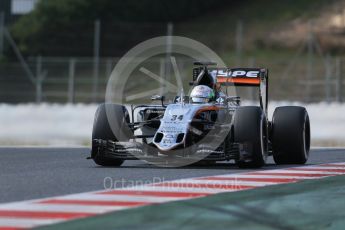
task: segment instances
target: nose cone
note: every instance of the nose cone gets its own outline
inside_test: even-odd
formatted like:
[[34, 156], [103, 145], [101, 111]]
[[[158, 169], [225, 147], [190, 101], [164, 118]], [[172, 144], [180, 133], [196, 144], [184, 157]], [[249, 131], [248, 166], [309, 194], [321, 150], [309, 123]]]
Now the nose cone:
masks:
[[159, 150], [164, 151], [168, 151], [173, 149], [184, 143], [184, 138], [185, 134], [183, 133], [165, 133], [165, 134], [158, 132], [160, 133], [156, 133], [153, 143], [156, 145]]
[[189, 128], [191, 122], [194, 115], [203, 105], [194, 105], [186, 104], [188, 105], [174, 104], [170, 104], [167, 108], [164, 115], [159, 128], [157, 131], [152, 144], [156, 145], [159, 150], [164, 151], [168, 151], [176, 148], [180, 146], [185, 142], [185, 138]]

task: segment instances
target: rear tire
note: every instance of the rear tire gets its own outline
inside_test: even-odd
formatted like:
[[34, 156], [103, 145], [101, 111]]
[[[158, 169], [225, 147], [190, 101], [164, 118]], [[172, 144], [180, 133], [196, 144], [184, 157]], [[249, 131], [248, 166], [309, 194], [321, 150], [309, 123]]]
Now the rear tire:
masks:
[[[236, 110], [234, 118], [234, 142], [240, 144], [240, 156], [236, 163], [241, 168], [258, 168], [264, 166], [267, 156], [267, 121], [265, 115], [260, 107], [254, 106], [247, 106], [243, 107], [240, 107]], [[245, 150], [245, 154], [241, 154], [244, 152]]]
[[98, 147], [94, 140], [112, 141], [116, 142], [119, 141], [119, 138], [115, 136], [108, 119], [107, 110], [110, 117], [111, 116], [115, 119], [111, 119], [114, 131], [115, 130], [119, 129], [124, 131], [116, 135], [121, 137], [121, 141], [125, 141], [129, 138], [124, 137], [123, 133], [125, 133], [130, 128], [123, 126], [129, 123], [129, 115], [127, 110], [124, 106], [115, 104], [101, 104], [98, 108], [96, 112], [94, 122], [92, 134], [92, 145], [91, 156], [95, 163], [102, 166], [120, 166], [125, 161], [121, 159], [117, 159], [113, 157], [107, 157], [98, 151]]
[[310, 147], [310, 123], [308, 114], [305, 108], [296, 106], [285, 106], [276, 108], [273, 115], [272, 124], [272, 141], [273, 153], [274, 161], [278, 164], [304, 164], [308, 160]]

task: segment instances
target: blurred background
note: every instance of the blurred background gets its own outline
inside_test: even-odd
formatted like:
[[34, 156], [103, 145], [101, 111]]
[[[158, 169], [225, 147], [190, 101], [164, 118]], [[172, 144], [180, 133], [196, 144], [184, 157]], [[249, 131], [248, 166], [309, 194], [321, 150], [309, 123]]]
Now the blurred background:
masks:
[[[173, 0], [20, 0], [0, 0], [0, 103], [0, 145], [89, 145], [94, 112], [98, 103], [104, 101], [105, 87], [111, 72], [119, 59], [134, 46], [150, 38], [169, 35], [189, 37], [203, 43], [217, 53], [229, 67], [264, 67], [270, 69], [270, 114], [277, 105], [298, 104], [306, 106], [311, 115], [313, 146], [345, 146], [345, 106], [343, 102], [345, 98], [345, 0], [288, 0], [284, 1], [268, 0]], [[184, 63], [180, 60], [179, 67], [187, 83], [192, 75], [190, 60]], [[156, 58], [157, 70], [164, 75], [169, 75], [164, 58]], [[253, 97], [253, 93], [249, 91], [243, 98], [250, 101]], [[136, 84], [145, 83], [145, 79], [138, 77]]]

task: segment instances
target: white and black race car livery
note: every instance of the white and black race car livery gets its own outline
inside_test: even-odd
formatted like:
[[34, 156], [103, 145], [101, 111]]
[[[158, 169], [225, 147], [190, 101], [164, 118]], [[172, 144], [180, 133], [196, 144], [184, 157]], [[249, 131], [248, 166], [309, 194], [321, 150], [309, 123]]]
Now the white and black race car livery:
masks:
[[[206, 92], [194, 94], [203, 97], [198, 101], [192, 96], [178, 96], [169, 104], [165, 104], [165, 96], [155, 95], [152, 99], [161, 102], [157, 104], [137, 105], [126, 106], [115, 104], [101, 104], [97, 110], [93, 126], [91, 158], [98, 164], [104, 166], [119, 166], [126, 160], [142, 159], [150, 162], [161, 161], [167, 163], [182, 159], [184, 163], [191, 164], [197, 161], [209, 162], [234, 160], [239, 167], [259, 167], [264, 166], [267, 156], [273, 155], [276, 164], [303, 164], [308, 160], [310, 145], [310, 126], [308, 113], [305, 108], [296, 106], [283, 106], [275, 109], [272, 119], [268, 119], [267, 109], [268, 105], [268, 70], [257, 68], [214, 68], [209, 66], [215, 63], [196, 62], [193, 71], [193, 80], [190, 87], [200, 87], [194, 91], [202, 90]], [[229, 86], [238, 87], [258, 87], [260, 106], [241, 106], [241, 98], [224, 91], [220, 88]]]

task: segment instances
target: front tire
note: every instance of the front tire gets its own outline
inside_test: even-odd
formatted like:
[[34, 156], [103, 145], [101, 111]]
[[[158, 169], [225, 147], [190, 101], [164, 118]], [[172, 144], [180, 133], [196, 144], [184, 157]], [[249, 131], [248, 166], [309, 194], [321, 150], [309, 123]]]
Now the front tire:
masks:
[[[116, 142], [120, 140], [125, 141], [129, 138], [122, 134], [128, 131], [128, 127], [124, 126], [129, 123], [129, 115], [127, 110], [124, 106], [115, 104], [101, 104], [98, 108], [96, 112], [94, 122], [92, 134], [92, 144], [91, 157], [97, 165], [106, 166], [119, 166], [123, 164], [124, 160], [111, 157], [107, 156], [102, 152], [100, 152], [99, 147], [97, 141], [101, 140], [104, 141], [112, 141]], [[113, 126], [113, 129], [109, 122], [107, 114], [112, 117], [111, 122]], [[122, 131], [117, 133], [117, 138], [114, 134], [113, 130], [121, 130]]]
[[260, 107], [254, 106], [244, 106], [246, 107], [241, 107], [236, 110], [234, 118], [234, 141], [240, 144], [240, 154], [239, 158], [236, 162], [240, 168], [258, 168], [264, 166], [267, 156], [267, 121], [265, 115]]
[[272, 124], [272, 139], [273, 153], [274, 161], [278, 164], [304, 164], [308, 161], [310, 146], [310, 123], [308, 114], [305, 108], [296, 106], [285, 106], [276, 108], [273, 115]]

